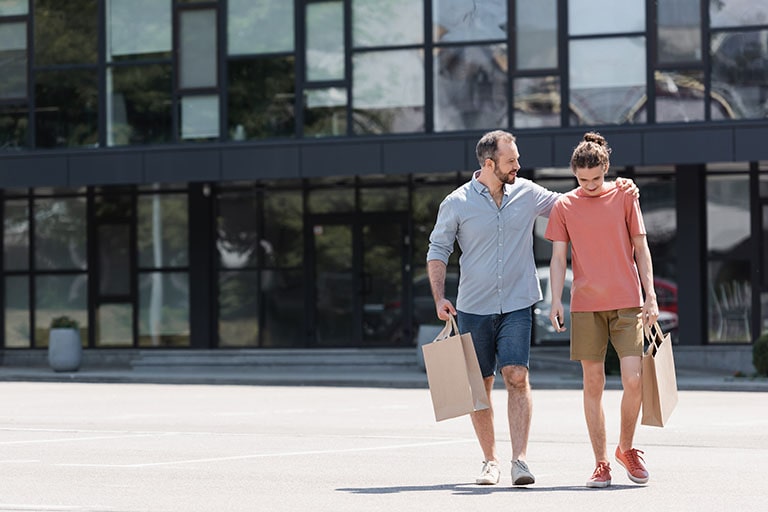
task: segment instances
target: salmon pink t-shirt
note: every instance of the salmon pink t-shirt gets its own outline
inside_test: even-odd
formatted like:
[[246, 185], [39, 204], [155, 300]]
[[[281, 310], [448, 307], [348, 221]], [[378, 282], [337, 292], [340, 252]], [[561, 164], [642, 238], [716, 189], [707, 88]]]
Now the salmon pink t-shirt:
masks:
[[570, 242], [573, 277], [570, 308], [571, 312], [607, 311], [642, 306], [642, 289], [634, 257], [633, 236], [646, 234], [638, 199], [616, 188], [614, 184], [605, 184], [606, 191], [597, 196], [586, 195], [581, 188], [574, 189], [560, 197], [551, 212], [545, 236], [550, 241]]

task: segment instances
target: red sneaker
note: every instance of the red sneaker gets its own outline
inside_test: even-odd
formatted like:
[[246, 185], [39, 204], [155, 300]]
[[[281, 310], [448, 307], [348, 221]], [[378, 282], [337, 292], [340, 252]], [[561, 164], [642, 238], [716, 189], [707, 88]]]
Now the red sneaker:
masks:
[[645, 452], [632, 448], [622, 453], [619, 446], [616, 447], [615, 457], [617, 462], [626, 469], [628, 478], [635, 483], [644, 484], [648, 482], [649, 478], [649, 474], [644, 465], [644, 461], [639, 454], [643, 454]]
[[610, 465], [608, 462], [599, 462], [591, 477], [586, 483], [586, 487], [595, 488], [603, 488], [607, 487], [611, 484]]

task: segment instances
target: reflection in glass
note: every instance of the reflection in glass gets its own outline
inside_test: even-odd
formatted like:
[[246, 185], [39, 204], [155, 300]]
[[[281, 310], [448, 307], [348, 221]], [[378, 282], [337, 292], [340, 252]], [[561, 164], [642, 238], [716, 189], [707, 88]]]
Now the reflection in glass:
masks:
[[715, 28], [747, 26], [768, 24], [768, 1], [764, 0], [709, 0], [709, 7], [710, 25]]
[[35, 143], [37, 147], [51, 148], [60, 147], [94, 146], [98, 141], [98, 76], [96, 70], [67, 70], [65, 71], [40, 71], [35, 74], [35, 102], [36, 112], [35, 116], [36, 130]]
[[329, 88], [325, 89], [305, 90], [304, 131], [304, 135], [308, 137], [314, 137], [334, 135], [345, 135], [347, 127], [347, 91], [343, 88]]
[[568, 9], [569, 32], [571, 36], [580, 35], [603, 34], [631, 32], [644, 32], [646, 28], [645, 17], [645, 0], [568, 0]]
[[29, 3], [28, 0], [4, 0], [0, 5], [0, 16], [6, 16], [23, 15], [28, 14]]
[[254, 190], [246, 191], [227, 192], [221, 193], [218, 199], [218, 212], [216, 222], [217, 237], [216, 246], [220, 265], [225, 268], [243, 268], [258, 265], [258, 252], [260, 244], [258, 229], [258, 198]]
[[5, 200], [4, 205], [3, 219], [4, 221], [4, 233], [3, 256], [4, 270], [25, 270], [29, 268], [29, 215], [28, 202], [25, 200]]
[[98, 0], [35, 0], [33, 4], [34, 28], [34, 62], [36, 66], [43, 66], [61, 64], [96, 64], [98, 56]]
[[[763, 229], [762, 236], [762, 245], [763, 249], [762, 272], [761, 272], [763, 283], [763, 287], [768, 291], [768, 256], [768, 232], [768, 205], [764, 205], [762, 208], [762, 225]], [[764, 315], [768, 316], [768, 310], [764, 310]]]
[[36, 198], [33, 204], [33, 212], [35, 224], [35, 265], [37, 269], [77, 269], [84, 270], [88, 267], [86, 247], [86, 203], [85, 198]]
[[29, 112], [27, 107], [23, 105], [0, 105], [0, 151], [7, 151], [16, 150], [28, 147], [27, 143], [29, 119]]
[[26, 23], [1, 23], [0, 28], [0, 100], [12, 98], [27, 98], [27, 32]]
[[560, 117], [561, 101], [560, 80], [558, 76], [546, 76], [544, 77], [518, 78], [514, 79], [514, 114], [513, 123], [514, 127], [520, 128], [558, 127], [561, 123]]
[[314, 225], [313, 230], [315, 260], [316, 296], [315, 300], [316, 330], [316, 341], [319, 346], [348, 346], [360, 341], [355, 339], [354, 319], [355, 301], [361, 299], [356, 289], [353, 274], [352, 228], [347, 225]]
[[139, 273], [139, 346], [145, 347], [172, 346], [189, 346], [189, 278], [187, 273], [173, 272], [163, 273]]
[[35, 347], [47, 347], [48, 341], [50, 324], [53, 318], [64, 315], [71, 317], [78, 322], [81, 333], [81, 339], [85, 345], [87, 339], [88, 321], [87, 309], [88, 299], [88, 278], [86, 274], [67, 275], [39, 275], [35, 277], [35, 332], [34, 339]]
[[131, 347], [133, 344], [133, 304], [103, 304], [97, 307], [96, 314], [96, 338], [95, 342], [97, 347]]
[[308, 3], [306, 13], [307, 17], [306, 22], [307, 39], [306, 48], [306, 76], [308, 81], [339, 80], [344, 79], [344, 19], [342, 2], [338, 1], [331, 2]]
[[556, 68], [558, 64], [558, 34], [557, 0], [538, 0], [534, 2], [527, 0], [516, 0], [516, 69], [521, 70], [548, 68]]
[[108, 0], [106, 5], [107, 11], [107, 61], [144, 57], [166, 58], [170, 56], [172, 41], [172, 4], [168, 2], [158, 2], [154, 0]]
[[673, 173], [665, 176], [654, 177], [646, 175], [637, 175], [636, 183], [640, 190], [640, 202], [647, 234], [647, 239], [653, 261], [654, 276], [657, 280], [656, 289], [658, 302], [661, 309], [677, 313], [677, 305], [676, 301], [677, 293], [677, 235], [678, 231], [677, 218], [676, 183]]
[[507, 39], [507, 2], [503, 0], [485, 0], [481, 2], [474, 0], [432, 0], [433, 37], [435, 42], [476, 41]]
[[8, 348], [29, 348], [31, 343], [31, 331], [29, 309], [30, 309], [29, 280], [28, 276], [5, 276], [5, 303], [4, 322], [5, 326], [3, 347]]
[[273, 268], [285, 268], [302, 267], [304, 259], [303, 226], [303, 207], [302, 194], [300, 190], [286, 191], [279, 191], [267, 190], [264, 196], [264, 217], [271, 220], [264, 225], [264, 239], [261, 244], [264, 250], [263, 266]]
[[362, 187], [359, 189], [360, 201], [360, 209], [363, 211], [373, 212], [377, 211], [386, 212], [407, 211], [408, 203], [408, 189], [404, 186], [395, 186], [393, 185], [385, 188], [379, 187], [372, 188]]
[[229, 56], [267, 53], [290, 52], [294, 50], [294, 3], [283, 0], [227, 0], [227, 29], [228, 43], [227, 50]]
[[228, 271], [219, 273], [218, 319], [219, 347], [258, 347], [259, 336], [258, 271], [244, 271], [234, 272]]
[[658, 62], [669, 63], [691, 61], [700, 61], [702, 57], [701, 45], [700, 18], [701, 14], [699, 2], [689, 2], [674, 0], [657, 0], [658, 34]]
[[359, 133], [393, 133], [416, 132], [424, 130], [424, 68], [423, 53], [418, 50], [397, 50], [360, 53], [353, 56], [353, 86], [354, 132]]
[[130, 226], [126, 224], [104, 224], [97, 226], [97, 233], [99, 261], [99, 295], [104, 296], [124, 296], [130, 294], [131, 289], [130, 240]]
[[768, 48], [765, 44], [768, 30], [732, 33], [713, 33], [711, 41], [712, 88], [713, 104], [712, 119], [733, 119], [764, 118], [768, 113], [768, 103], [764, 100], [768, 94]]
[[269, 137], [292, 136], [295, 130], [294, 107], [295, 84], [294, 57], [266, 57], [258, 59], [229, 61], [228, 66], [228, 130], [232, 140], [246, 140]]
[[423, 43], [424, 25], [424, 0], [390, 0], [386, 2], [379, 0], [352, 0], [352, 31], [353, 47], [368, 47], [419, 44]]
[[305, 304], [304, 300], [306, 281], [303, 270], [278, 270], [270, 269], [262, 272], [262, 294], [265, 314], [263, 318], [261, 347], [302, 347], [306, 346], [307, 333], [304, 329], [305, 321]]
[[109, 68], [107, 72], [108, 127], [107, 131], [108, 145], [149, 144], [165, 143], [172, 141], [172, 112], [171, 108], [172, 84], [171, 65], [152, 65]]
[[469, 46], [438, 48], [434, 50], [435, 63], [434, 68], [434, 121], [435, 131], [485, 129], [507, 126], [507, 55], [505, 43], [488, 46]]
[[709, 342], [751, 342], [751, 332], [750, 325], [752, 309], [751, 304], [750, 265], [748, 260], [728, 260], [724, 261], [710, 261], [708, 270], [709, 298], [708, 302]]
[[146, 268], [184, 267], [188, 264], [188, 205], [187, 196], [183, 194], [154, 194], [150, 195], [140, 195], [138, 199], [137, 226], [137, 245], [139, 256], [138, 261], [139, 267]]
[[183, 11], [180, 13], [179, 86], [183, 88], [212, 87], [217, 85], [218, 68], [217, 63], [217, 50], [216, 11], [212, 9]]
[[645, 37], [622, 37], [578, 40], [570, 41], [570, 95], [571, 125], [615, 124], [645, 122], [646, 82]]
[[655, 71], [655, 89], [656, 97], [655, 102], [657, 122], [680, 122], [701, 121], [705, 120], [704, 87], [704, 77], [702, 71]]
[[186, 96], [181, 99], [181, 138], [188, 140], [217, 138], [219, 135], [219, 98], [215, 95], [207, 95], [205, 96]]
[[730, 258], [737, 257], [747, 259], [749, 252], [748, 248], [750, 233], [750, 208], [749, 179], [747, 174], [726, 176], [711, 175], [707, 177], [707, 247], [710, 255], [726, 256]]
[[338, 187], [340, 188], [327, 188], [311, 190], [308, 197], [307, 206], [308, 210], [312, 213], [325, 213], [352, 212], [355, 208], [355, 192], [354, 188]]

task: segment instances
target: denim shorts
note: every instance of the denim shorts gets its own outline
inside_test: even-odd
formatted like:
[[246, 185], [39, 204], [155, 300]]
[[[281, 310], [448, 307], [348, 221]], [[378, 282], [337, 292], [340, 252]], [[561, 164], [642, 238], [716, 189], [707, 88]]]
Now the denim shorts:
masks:
[[529, 367], [532, 320], [532, 311], [529, 307], [508, 313], [485, 315], [476, 315], [458, 311], [457, 323], [461, 333], [471, 333], [483, 378], [489, 377], [495, 374], [496, 369], [511, 365]]

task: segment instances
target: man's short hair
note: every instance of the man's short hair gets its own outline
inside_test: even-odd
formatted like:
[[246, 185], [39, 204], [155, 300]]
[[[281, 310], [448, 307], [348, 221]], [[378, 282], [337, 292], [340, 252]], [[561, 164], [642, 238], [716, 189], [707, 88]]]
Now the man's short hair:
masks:
[[503, 130], [494, 130], [483, 135], [478, 142], [476, 146], [476, 156], [481, 167], [483, 166], [486, 159], [490, 159], [496, 162], [496, 156], [498, 149], [499, 141], [514, 143], [516, 140], [515, 136], [510, 133]]

